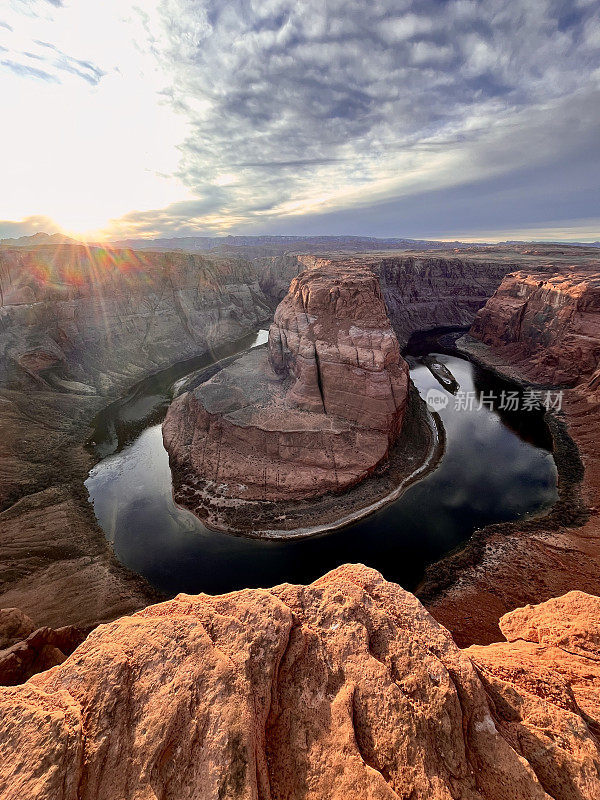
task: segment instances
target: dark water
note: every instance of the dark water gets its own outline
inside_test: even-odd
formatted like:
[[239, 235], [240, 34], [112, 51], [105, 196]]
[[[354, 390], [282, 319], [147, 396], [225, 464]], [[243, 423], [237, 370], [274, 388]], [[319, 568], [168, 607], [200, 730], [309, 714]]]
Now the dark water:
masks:
[[[209, 359], [176, 366], [140, 384], [128, 397], [104, 411], [97, 421], [94, 438], [105, 457], [92, 470], [86, 484], [98, 520], [121, 561], [169, 595], [180, 591], [218, 593], [246, 587], [269, 586], [285, 581], [306, 583], [344, 562], [363, 562], [410, 590], [416, 588], [425, 568], [468, 538], [475, 529], [493, 522], [513, 520], [552, 504], [556, 498], [556, 468], [550, 451], [551, 441], [541, 412], [524, 411], [507, 414], [474, 403], [472, 410], [457, 410], [454, 397], [443, 389], [419, 357], [431, 352], [432, 344], [422, 340], [413, 347], [411, 377], [423, 397], [433, 387], [447, 395], [449, 405], [440, 412], [447, 436], [446, 451], [437, 469], [381, 511], [347, 528], [313, 538], [286, 542], [251, 540], [209, 530], [195, 516], [173, 504], [167, 454], [162, 445], [160, 421], [164, 416], [174, 381], [208, 363]], [[462, 392], [495, 393], [516, 388], [453, 354], [436, 352], [436, 357], [453, 372]], [[252, 341], [244, 341], [237, 346], [246, 349]], [[234, 345], [217, 357], [236, 351]]]

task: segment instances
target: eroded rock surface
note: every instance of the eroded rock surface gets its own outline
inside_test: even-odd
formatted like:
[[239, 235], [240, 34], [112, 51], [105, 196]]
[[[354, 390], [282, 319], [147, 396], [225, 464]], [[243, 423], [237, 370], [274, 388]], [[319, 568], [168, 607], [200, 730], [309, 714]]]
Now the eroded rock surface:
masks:
[[243, 336], [271, 314], [249, 261], [241, 258], [211, 258], [189, 253], [146, 253], [71, 245], [0, 249], [0, 383], [8, 388], [50, 387], [49, 377], [68, 380], [67, 387], [76, 394], [111, 394], [116, 389], [127, 386], [153, 363], [155, 369], [189, 357], [218, 344]]
[[477, 667], [497, 717], [500, 731], [511, 746], [517, 747], [534, 769], [542, 785], [553, 798], [568, 799], [600, 796], [599, 760], [600, 708], [600, 598], [574, 591], [535, 606], [518, 609], [500, 619], [500, 628], [509, 641], [483, 646], [473, 646], [465, 650]]
[[475, 248], [470, 251], [439, 254], [407, 253], [370, 255], [366, 254], [344, 254], [320, 255], [302, 254], [277, 257], [261, 263], [259, 281], [264, 293], [277, 304], [284, 298], [292, 280], [303, 270], [331, 266], [356, 266], [373, 270], [378, 276], [390, 318], [402, 347], [413, 332], [443, 326], [470, 326], [476, 313], [499, 286], [504, 276], [517, 268], [527, 257], [513, 249], [503, 252], [498, 248], [489, 253], [483, 248]]
[[63, 662], [84, 639], [88, 631], [70, 625], [56, 630], [49, 628], [41, 628], [36, 630], [33, 621], [17, 608], [0, 609], [0, 685], [7, 686], [23, 683], [31, 676]]
[[503, 355], [513, 367], [519, 369], [531, 379], [543, 384], [562, 384], [578, 382], [582, 375], [589, 375], [597, 369], [600, 358], [600, 275], [596, 267], [559, 270], [550, 267], [529, 271], [519, 271], [507, 276], [489, 301], [478, 313], [469, 333]]
[[279, 501], [319, 496], [328, 491], [341, 491], [367, 477], [385, 457], [401, 430], [408, 397], [408, 367], [400, 355], [398, 342], [390, 324], [377, 278], [370, 269], [331, 267], [306, 271], [292, 282], [289, 293], [277, 309], [269, 334], [269, 351], [256, 349], [229, 364], [208, 381], [173, 401], [163, 427], [164, 442], [169, 452], [176, 486], [185, 483], [196, 485], [199, 490], [224, 498]]
[[[184, 595], [96, 629], [65, 663], [17, 687], [0, 689], [0, 796], [5, 800], [124, 800], [157, 797], [173, 800], [232, 800], [236, 798], [283, 800], [391, 800], [395, 798], [489, 800], [592, 800], [600, 795], [600, 753], [594, 732], [600, 691], [598, 649], [593, 661], [553, 645], [519, 641], [463, 651], [412, 595], [363, 566], [343, 566], [308, 586], [283, 585], [270, 590], [247, 590], [218, 597]], [[582, 636], [584, 617], [577, 611]]]
[[405, 363], [401, 358], [397, 338], [392, 328], [376, 275], [368, 268], [331, 267], [306, 271], [292, 281], [288, 294], [277, 309], [269, 337], [271, 362], [277, 373], [292, 377], [294, 382], [287, 394], [288, 402], [300, 408], [354, 421], [363, 427], [383, 431], [392, 442], [397, 436], [401, 426], [407, 391], [407, 371]]

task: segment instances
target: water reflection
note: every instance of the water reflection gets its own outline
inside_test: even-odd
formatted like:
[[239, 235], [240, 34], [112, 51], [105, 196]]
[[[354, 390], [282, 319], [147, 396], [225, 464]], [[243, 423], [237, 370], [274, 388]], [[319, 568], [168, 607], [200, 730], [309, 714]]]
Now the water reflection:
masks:
[[[251, 540], [210, 531], [195, 516], [173, 504], [167, 454], [162, 446], [161, 427], [154, 415], [163, 415], [174, 382], [184, 376], [169, 374], [132, 394], [124, 405], [116, 405], [114, 416], [107, 412], [97, 426], [98, 441], [115, 441], [115, 433], [143, 428], [128, 444], [118, 444], [118, 451], [104, 458], [91, 472], [86, 484], [98, 519], [120, 560], [169, 595], [181, 591], [218, 593], [245, 587], [268, 586], [285, 581], [308, 582], [343, 562], [361, 562], [381, 570], [386, 576], [412, 590], [420, 580], [425, 567], [468, 538], [474, 529], [493, 522], [511, 520], [551, 504], [556, 498], [556, 468], [550, 452], [550, 438], [541, 414], [522, 411], [504, 415], [486, 408], [458, 411], [452, 401], [441, 413], [448, 441], [445, 454], [437, 470], [408, 490], [400, 499], [379, 512], [347, 528], [307, 540], [285, 542]], [[463, 391], [500, 392], [507, 384], [455, 355], [436, 353], [436, 358], [452, 372]], [[431, 387], [444, 391], [426, 366], [414, 360], [410, 374], [423, 397]], [[135, 419], [136, 414], [149, 408], [151, 413], [144, 419]]]
[[92, 435], [89, 443], [97, 455], [103, 457], [119, 451], [148, 426], [162, 421], [174, 396], [182, 386], [184, 379], [190, 378], [219, 361], [266, 343], [269, 331], [261, 330], [234, 342], [213, 348], [205, 354], [174, 365], [168, 369], [162, 370], [138, 383], [128, 394], [111, 404], [97, 415], [94, 421]]

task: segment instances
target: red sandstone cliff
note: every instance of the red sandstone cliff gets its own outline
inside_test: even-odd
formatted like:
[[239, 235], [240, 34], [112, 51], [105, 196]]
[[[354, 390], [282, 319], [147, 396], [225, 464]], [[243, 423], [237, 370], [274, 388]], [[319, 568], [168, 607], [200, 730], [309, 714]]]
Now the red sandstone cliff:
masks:
[[353, 421], [364, 427], [384, 431], [392, 442], [396, 438], [401, 427], [407, 392], [407, 367], [400, 354], [397, 338], [392, 329], [380, 287], [375, 275], [369, 268], [325, 266], [304, 272], [291, 283], [289, 292], [277, 309], [269, 337], [271, 363], [279, 374], [292, 376], [293, 383], [286, 396], [290, 403], [305, 410], [321, 412]]
[[167, 800], [393, 800], [410, 797], [414, 800], [594, 800], [600, 796], [600, 752], [597, 735], [600, 718], [600, 600], [576, 593], [511, 615], [501, 622], [510, 642], [460, 652], [449, 635], [410, 594], [366, 567], [345, 565], [307, 587], [285, 585], [269, 590], [246, 590], [219, 597], [185, 595], [96, 629], [66, 662], [18, 687], [0, 690], [0, 799], [14, 800], [139, 800], [152, 797]]
[[470, 332], [472, 336], [491, 346], [497, 354], [501, 352], [508, 362], [530, 378], [541, 383], [552, 384], [573, 383], [596, 370], [600, 361], [600, 275], [597, 269], [581, 267], [558, 271], [552, 267], [527, 271], [519, 271], [505, 277], [499, 288], [477, 315]]
[[307, 271], [293, 281], [288, 294], [278, 308], [269, 334], [269, 350], [256, 350], [234, 361], [193, 391], [174, 400], [163, 426], [163, 437], [173, 467], [175, 486], [189, 486], [195, 500], [202, 493], [225, 505], [232, 499], [280, 501], [321, 496], [328, 491], [341, 491], [361, 481], [385, 459], [401, 428], [408, 396], [408, 367], [400, 355], [398, 343], [389, 321], [377, 277], [369, 269], [329, 267]]

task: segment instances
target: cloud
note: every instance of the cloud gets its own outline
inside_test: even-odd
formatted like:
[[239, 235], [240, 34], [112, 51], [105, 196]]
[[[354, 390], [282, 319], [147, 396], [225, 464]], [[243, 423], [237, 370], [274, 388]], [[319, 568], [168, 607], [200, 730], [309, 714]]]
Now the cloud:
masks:
[[61, 232], [60, 228], [53, 220], [46, 216], [31, 216], [19, 221], [0, 220], [0, 239], [9, 238], [17, 238], [32, 235], [39, 232], [54, 233]]
[[[590, 116], [584, 104], [599, 83], [600, 43], [595, 33], [600, 19], [598, 4], [565, 0], [377, 0], [371, 4], [360, 0], [233, 0], [161, 0], [161, 26], [148, 27], [151, 43], [170, 82], [164, 97], [188, 121], [190, 134], [181, 145], [180, 179], [198, 198], [199, 223], [213, 230], [344, 209], [467, 182], [523, 169], [529, 163], [558, 163], [570, 153], [573, 132], [554, 124], [569, 97], [585, 120]], [[185, 224], [177, 205], [166, 215], [176, 224]], [[575, 139], [584, 124], [574, 116]]]
[[[600, 115], [600, 8], [598, 0], [326, 0], [149, 0], [141, 10], [132, 3], [60, 3], [53, 0], [12, 0], [13, 15], [5, 14], [16, 31], [0, 28], [1, 59], [14, 108], [62, 107], [64, 119], [75, 109], [68, 145], [52, 144], [61, 153], [60, 170], [77, 189], [49, 195], [54, 173], [28, 157], [36, 149], [25, 135], [13, 140], [13, 151], [24, 141], [16, 186], [24, 187], [15, 217], [27, 212], [30, 195], [70, 228], [86, 230], [125, 210], [132, 210], [110, 224], [118, 234], [290, 230], [304, 234], [327, 223], [335, 233], [369, 225], [381, 235], [419, 235], [453, 225], [464, 231], [522, 220], [524, 227], [548, 220], [589, 219], [600, 215], [592, 194], [582, 188], [597, 174]], [[29, 191], [30, 176], [38, 180], [37, 191]], [[546, 188], [538, 193], [523, 176]], [[105, 188], [99, 204], [98, 180]]]
[[43, 70], [7, 59], [0, 61], [0, 65], [10, 70], [18, 76], [34, 78], [50, 82], [59, 82], [57, 77]]
[[[20, 77], [31, 78], [48, 82], [61, 83], [66, 74], [74, 75], [92, 85], [96, 85], [107, 73], [89, 60], [84, 60], [71, 56], [49, 42], [33, 38], [28, 44], [28, 48], [24, 49], [15, 44], [11, 47], [0, 46], [1, 51], [10, 53], [10, 57], [0, 62], [0, 66], [7, 68]], [[62, 7], [63, 3], [59, 0], [45, 0], [56, 7]], [[14, 28], [6, 23], [0, 23], [0, 27], [14, 33]], [[43, 67], [30, 65], [31, 60], [40, 63]], [[6, 43], [11, 44], [10, 37]]]

